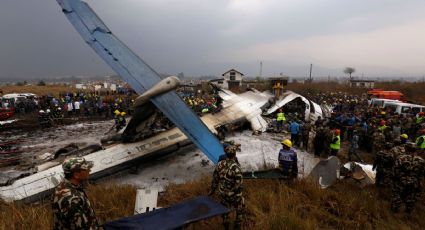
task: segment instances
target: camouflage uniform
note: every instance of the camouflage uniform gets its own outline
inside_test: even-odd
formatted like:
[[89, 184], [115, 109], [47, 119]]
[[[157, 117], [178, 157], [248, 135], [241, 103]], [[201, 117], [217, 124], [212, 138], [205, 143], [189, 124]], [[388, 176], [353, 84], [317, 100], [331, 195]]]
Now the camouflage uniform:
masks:
[[[226, 159], [219, 162], [216, 167], [214, 171], [212, 183], [211, 187], [211, 191], [214, 192], [218, 188], [219, 193], [221, 198], [221, 203], [227, 207], [236, 209], [236, 224], [240, 224], [242, 220], [244, 209], [244, 200], [242, 196], [243, 187], [242, 184], [242, 172], [240, 167], [238, 163], [233, 159]], [[223, 216], [223, 220], [225, 225], [229, 223], [228, 216], [227, 214]]]
[[424, 176], [425, 172], [425, 162], [422, 158], [408, 154], [404, 154], [399, 156], [395, 162], [394, 170], [393, 193], [391, 208], [396, 213], [404, 202], [405, 204], [407, 213], [411, 212], [415, 204], [420, 197], [421, 193], [421, 180]]
[[385, 145], [386, 149], [380, 151], [376, 154], [376, 158], [373, 167], [376, 168], [376, 178], [375, 182], [376, 186], [381, 187], [390, 187], [392, 183], [393, 177], [393, 168], [396, 160], [399, 155], [405, 154], [405, 150], [403, 146], [396, 146], [390, 149], [391, 145], [387, 144]]
[[309, 135], [311, 128], [311, 124], [308, 122], [306, 122], [302, 127], [302, 138], [303, 148], [308, 149]]
[[385, 135], [381, 132], [378, 130], [376, 130], [373, 134], [373, 150], [375, 153], [381, 150], [385, 143]]
[[[97, 229], [98, 223], [93, 209], [88, 198], [83, 189], [81, 184], [77, 185], [72, 184], [69, 180], [65, 179], [55, 189], [52, 206], [54, 225], [54, 229]], [[93, 162], [86, 161], [82, 158], [72, 158], [65, 161], [62, 166], [65, 173], [71, 173], [78, 169], [89, 169], [93, 166]]]

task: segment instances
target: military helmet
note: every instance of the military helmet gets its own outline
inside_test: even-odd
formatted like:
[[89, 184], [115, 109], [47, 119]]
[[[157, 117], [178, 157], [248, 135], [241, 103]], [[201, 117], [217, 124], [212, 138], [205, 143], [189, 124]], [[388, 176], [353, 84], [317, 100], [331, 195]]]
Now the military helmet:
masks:
[[281, 141], [281, 144], [286, 146], [290, 148], [292, 148], [292, 143], [289, 139], [285, 139]]
[[225, 144], [224, 149], [225, 153], [232, 154], [236, 154], [237, 148], [235, 148], [235, 146], [229, 144]]
[[74, 157], [65, 160], [62, 165], [62, 167], [64, 171], [64, 173], [71, 173], [75, 171], [82, 170], [88, 170], [92, 168], [94, 164], [93, 163], [92, 161], [86, 161], [84, 158], [80, 157]]

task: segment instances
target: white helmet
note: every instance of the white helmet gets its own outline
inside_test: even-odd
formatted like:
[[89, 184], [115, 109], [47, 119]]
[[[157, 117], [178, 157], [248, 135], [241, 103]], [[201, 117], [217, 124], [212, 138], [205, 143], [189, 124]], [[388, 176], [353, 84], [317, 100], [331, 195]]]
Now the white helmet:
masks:
[[45, 111], [44, 110], [40, 110], [39, 113], [45, 113]]
[[49, 113], [51, 112], [50, 109], [47, 109], [46, 112]]
[[61, 109], [59, 106], [58, 110], [60, 111]]

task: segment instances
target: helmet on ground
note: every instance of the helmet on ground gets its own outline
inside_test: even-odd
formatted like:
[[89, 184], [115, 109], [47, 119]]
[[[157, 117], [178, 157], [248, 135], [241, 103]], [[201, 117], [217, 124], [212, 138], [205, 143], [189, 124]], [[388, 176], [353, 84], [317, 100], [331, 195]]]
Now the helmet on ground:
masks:
[[81, 170], [88, 170], [92, 168], [93, 166], [93, 162], [91, 161], [86, 161], [84, 158], [80, 157], [74, 157], [67, 159], [63, 162], [62, 167], [64, 171], [64, 173], [70, 173]]
[[127, 114], [125, 112], [121, 112], [120, 114], [121, 116], [125, 116]]
[[286, 139], [282, 140], [281, 144], [286, 146], [290, 148], [292, 148], [292, 143], [289, 139]]
[[386, 124], [385, 120], [381, 120], [380, 123], [381, 126]]
[[408, 135], [404, 133], [405, 134], [401, 134], [400, 137], [400, 138], [407, 139], [408, 139]]
[[119, 110], [115, 110], [114, 113], [115, 115], [119, 115], [120, 113], [120, 111]]
[[44, 110], [40, 110], [39, 113], [45, 113], [45, 111]]

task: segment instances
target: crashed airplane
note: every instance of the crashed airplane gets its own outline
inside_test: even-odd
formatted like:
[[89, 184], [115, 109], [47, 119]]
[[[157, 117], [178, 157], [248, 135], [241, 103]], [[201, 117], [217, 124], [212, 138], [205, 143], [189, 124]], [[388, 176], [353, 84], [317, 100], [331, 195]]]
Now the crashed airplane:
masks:
[[[218, 133], [217, 128], [229, 124], [246, 121], [251, 122], [251, 127], [254, 131], [263, 132], [267, 130], [270, 118], [278, 108], [284, 108], [297, 100], [301, 101], [301, 108], [306, 120], [313, 121], [318, 118], [328, 116], [327, 111], [317, 104], [298, 94], [289, 91], [281, 98], [272, 103], [274, 96], [270, 93], [253, 90], [238, 95], [226, 90], [221, 90], [219, 94], [223, 101], [223, 109], [215, 114], [206, 114], [200, 118], [192, 111], [186, 105], [173, 90], [179, 85], [179, 80], [175, 77], [170, 77], [163, 79], [150, 67], [115, 37], [86, 3], [79, 0], [57, 0], [66, 16], [85, 40], [98, 54], [108, 64], [141, 95], [135, 102], [135, 115], [121, 135], [135, 135], [144, 125], [153, 114], [153, 109], [157, 108], [176, 125], [176, 127], [132, 143], [121, 142], [105, 149], [86, 155], [85, 159], [96, 162], [91, 171], [91, 178], [96, 179], [126, 168], [130, 165], [135, 165], [150, 158], [175, 151], [182, 146], [194, 143], [213, 163], [217, 163], [219, 156], [224, 152], [221, 144], [214, 134]], [[0, 198], [7, 201], [22, 200], [31, 201], [49, 193], [63, 178], [63, 173], [60, 162], [51, 161], [44, 165], [40, 165], [36, 173], [20, 179], [12, 179], [8, 185], [0, 187]]]

